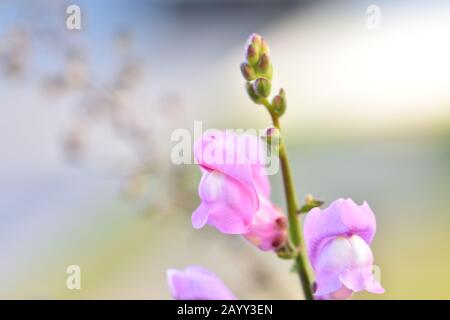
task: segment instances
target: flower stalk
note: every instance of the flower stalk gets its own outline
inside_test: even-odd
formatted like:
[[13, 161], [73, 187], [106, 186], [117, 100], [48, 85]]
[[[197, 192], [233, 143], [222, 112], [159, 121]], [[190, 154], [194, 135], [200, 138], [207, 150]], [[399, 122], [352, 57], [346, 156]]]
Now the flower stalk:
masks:
[[278, 154], [280, 161], [288, 215], [289, 229], [289, 237], [294, 249], [288, 253], [284, 252], [279, 252], [279, 258], [291, 257], [295, 259], [295, 269], [298, 272], [304, 295], [307, 300], [313, 300], [312, 284], [308, 271], [308, 264], [304, 242], [298, 214], [301, 209], [298, 204], [296, 192], [284, 141], [281, 135], [281, 129], [279, 120], [286, 110], [286, 98], [284, 90], [280, 89], [278, 94], [274, 96], [271, 104], [268, 99], [271, 91], [271, 82], [273, 69], [271, 63], [268, 45], [262, 37], [256, 34], [252, 34], [248, 41], [245, 54], [245, 61], [241, 65], [241, 70], [243, 77], [247, 80], [246, 87], [248, 95], [254, 103], [264, 105], [271, 116], [274, 128], [277, 129], [280, 135], [278, 149]]
[[264, 104], [271, 115], [273, 124], [280, 134], [279, 147], [279, 157], [281, 166], [284, 189], [286, 201], [289, 225], [289, 234], [292, 243], [297, 250], [295, 258], [296, 271], [298, 272], [304, 295], [306, 300], [313, 300], [312, 284], [308, 270], [308, 263], [306, 257], [304, 242], [299, 219], [297, 213], [300, 209], [298, 205], [296, 191], [286, 149], [286, 146], [282, 137], [279, 116], [273, 112], [273, 106], [266, 100]]
[[[293, 244], [298, 250], [295, 260], [303, 290], [306, 299], [311, 300], [313, 299], [311, 280], [307, 268], [307, 262], [305, 254], [304, 243], [299, 220], [297, 214], [298, 208], [296, 192], [295, 188], [284, 141], [281, 136], [280, 140], [279, 151], [279, 157], [281, 165], [285, 195], [287, 206], [290, 238]], [[280, 131], [280, 127], [278, 118], [274, 118], [274, 126]]]

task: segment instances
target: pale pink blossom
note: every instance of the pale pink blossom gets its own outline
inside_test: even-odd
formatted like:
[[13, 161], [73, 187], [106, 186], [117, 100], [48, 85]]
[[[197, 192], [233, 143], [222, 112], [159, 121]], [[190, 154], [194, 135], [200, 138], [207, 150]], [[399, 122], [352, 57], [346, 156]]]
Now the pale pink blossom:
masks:
[[254, 136], [248, 135], [240, 136], [230, 132], [217, 131], [204, 134], [194, 147], [194, 153], [203, 174], [199, 186], [199, 195], [202, 202], [192, 215], [192, 223], [195, 228], [200, 228], [207, 224], [214, 226], [223, 233], [236, 234], [242, 234], [250, 231], [253, 219], [260, 206], [260, 197], [270, 197], [270, 185], [267, 177], [264, 173], [264, 168], [262, 162], [262, 143]]
[[194, 212], [192, 216], [192, 223], [195, 228], [201, 228], [206, 224], [212, 225], [223, 233], [232, 234], [241, 234], [252, 243], [262, 250], [273, 250], [283, 246], [287, 239], [286, 232], [287, 224], [284, 215], [270, 201], [270, 184], [264, 168], [265, 144], [254, 135], [238, 135], [228, 131], [215, 131], [204, 134], [194, 147], [194, 153], [202, 172], [202, 176], [199, 187], [200, 205]]
[[376, 222], [374, 214], [366, 202], [359, 206], [350, 199], [337, 199], [326, 209], [322, 210], [318, 208], [312, 209], [305, 219], [304, 228], [305, 239], [311, 264], [316, 274], [316, 297], [323, 299], [344, 299], [350, 296], [353, 292], [365, 290], [374, 293], [383, 293], [384, 291], [379, 282], [375, 280], [372, 272], [373, 266], [373, 257], [370, 246], [376, 231]]

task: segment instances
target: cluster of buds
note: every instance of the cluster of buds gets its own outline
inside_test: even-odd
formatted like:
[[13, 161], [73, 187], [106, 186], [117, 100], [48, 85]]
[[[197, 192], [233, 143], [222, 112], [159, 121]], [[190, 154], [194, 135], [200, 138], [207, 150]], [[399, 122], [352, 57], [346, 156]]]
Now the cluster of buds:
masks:
[[246, 89], [249, 96], [255, 104], [262, 104], [266, 106], [272, 114], [279, 117], [283, 114], [286, 108], [286, 100], [284, 90], [280, 89], [279, 93], [272, 99], [272, 103], [269, 103], [267, 99], [271, 93], [272, 85], [271, 83], [273, 71], [270, 55], [269, 48], [266, 41], [259, 34], [252, 34], [247, 43], [245, 54], [245, 61], [240, 66], [241, 72], [246, 81]]

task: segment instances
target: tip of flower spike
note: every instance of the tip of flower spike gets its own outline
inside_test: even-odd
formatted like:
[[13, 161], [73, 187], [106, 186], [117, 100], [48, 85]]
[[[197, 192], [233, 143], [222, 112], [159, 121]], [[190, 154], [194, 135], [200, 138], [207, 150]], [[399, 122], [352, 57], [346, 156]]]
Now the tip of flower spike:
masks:
[[255, 33], [248, 38], [246, 46], [246, 52], [245, 54], [246, 62], [252, 66], [256, 66], [258, 63], [262, 54], [264, 53], [268, 53], [268, 48], [267, 44], [260, 35], [259, 35]]
[[253, 45], [257, 47], [259, 49], [261, 47], [262, 41], [263, 40], [261, 36], [260, 35], [256, 33], [252, 33], [249, 37], [247, 41], [247, 45]]

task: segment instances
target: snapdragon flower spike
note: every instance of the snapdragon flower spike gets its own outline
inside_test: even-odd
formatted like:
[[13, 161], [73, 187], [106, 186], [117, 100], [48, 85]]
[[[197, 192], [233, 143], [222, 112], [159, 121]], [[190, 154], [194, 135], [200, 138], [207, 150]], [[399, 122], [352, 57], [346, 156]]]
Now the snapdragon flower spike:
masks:
[[316, 287], [315, 296], [319, 299], [346, 299], [354, 292], [365, 290], [379, 294], [384, 293], [384, 289], [374, 277], [372, 272], [373, 264], [373, 256], [369, 246], [373, 239], [376, 229], [376, 222], [374, 214], [366, 202], [359, 206], [350, 199], [337, 199], [326, 209], [322, 210], [318, 208], [313, 208], [306, 217], [304, 224], [304, 235], [310, 261], [316, 275]]
[[236, 300], [236, 297], [216, 275], [208, 270], [198, 266], [190, 266], [182, 270], [171, 269], [167, 270], [167, 281], [173, 298], [179, 300]]
[[201, 228], [206, 224], [212, 225], [223, 233], [232, 234], [242, 234], [250, 232], [253, 219], [260, 207], [260, 196], [267, 198], [270, 196], [270, 184], [262, 162], [263, 156], [263, 143], [254, 136], [248, 135], [239, 136], [231, 132], [215, 131], [204, 134], [200, 140], [194, 144], [194, 154], [203, 174], [199, 186], [199, 195], [202, 201], [200, 205], [192, 215], [192, 223], [195, 228]]

